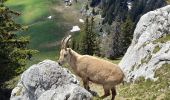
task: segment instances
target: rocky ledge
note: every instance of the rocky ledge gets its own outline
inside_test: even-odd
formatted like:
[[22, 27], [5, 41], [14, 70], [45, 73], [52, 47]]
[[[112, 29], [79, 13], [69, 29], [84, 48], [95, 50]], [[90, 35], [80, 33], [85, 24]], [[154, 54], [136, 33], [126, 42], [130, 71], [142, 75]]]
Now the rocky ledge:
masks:
[[22, 74], [21, 78], [19, 82], [16, 87], [12, 90], [11, 97], [10, 99], [13, 100], [90, 100], [92, 99], [92, 95], [87, 91], [84, 88], [80, 87], [79, 82], [76, 78], [75, 75], [71, 74], [71, 72], [66, 69], [59, 66], [57, 62], [49, 60], [45, 60], [41, 62], [32, 66]]

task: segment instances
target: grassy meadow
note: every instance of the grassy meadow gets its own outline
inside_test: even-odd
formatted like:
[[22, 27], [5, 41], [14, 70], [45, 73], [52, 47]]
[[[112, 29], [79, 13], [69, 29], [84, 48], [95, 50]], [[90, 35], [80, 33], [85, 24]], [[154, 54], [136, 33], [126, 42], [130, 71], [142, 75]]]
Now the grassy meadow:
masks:
[[[60, 47], [59, 49], [60, 40], [65, 36], [63, 35], [68, 34], [69, 30], [71, 30], [72, 26], [80, 24], [78, 21], [79, 12], [77, 11], [80, 7], [79, 3], [74, 6], [70, 7], [65, 7], [64, 2], [60, 0], [11, 0], [6, 1], [6, 5], [15, 10], [21, 13], [21, 17], [20, 15], [16, 20], [17, 22], [22, 24], [26, 26], [28, 26], [28, 28], [26, 31], [22, 31], [18, 33], [19, 35], [24, 36], [28, 36], [30, 37], [30, 41], [29, 48], [38, 50], [40, 52], [33, 56], [32, 61], [28, 61], [28, 65], [26, 66], [29, 66], [45, 59], [57, 60], [59, 52]], [[52, 16], [51, 20], [47, 17]]]

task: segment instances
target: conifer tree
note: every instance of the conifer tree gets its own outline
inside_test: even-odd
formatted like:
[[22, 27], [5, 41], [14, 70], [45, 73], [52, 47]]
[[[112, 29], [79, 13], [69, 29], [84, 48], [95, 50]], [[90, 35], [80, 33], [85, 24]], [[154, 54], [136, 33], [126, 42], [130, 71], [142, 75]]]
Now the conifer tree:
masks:
[[124, 23], [121, 24], [121, 40], [120, 38], [121, 42], [121, 45], [124, 52], [125, 52], [131, 43], [133, 36], [134, 25], [135, 25], [133, 21], [131, 20], [130, 16], [128, 16]]
[[89, 21], [89, 17], [87, 16], [86, 18], [84, 30], [82, 37], [82, 40], [80, 46], [81, 44], [80, 51], [83, 55], [84, 54], [92, 55], [96, 53], [99, 53], [99, 47], [97, 39], [97, 35], [94, 31], [93, 28], [94, 30], [94, 19], [93, 15], [90, 19], [90, 23]]
[[1, 1], [0, 4], [0, 86], [2, 86], [4, 82], [15, 76], [19, 74], [23, 71], [25, 67], [27, 59], [29, 59], [33, 56], [31, 55], [37, 51], [33, 50], [27, 49], [27, 44], [28, 46], [29, 41], [27, 37], [17, 36], [19, 35], [15, 32], [21, 31], [25, 29], [22, 25], [15, 22], [14, 19], [15, 17], [20, 15], [19, 13], [12, 10], [5, 6], [4, 7], [4, 2], [6, 1]]

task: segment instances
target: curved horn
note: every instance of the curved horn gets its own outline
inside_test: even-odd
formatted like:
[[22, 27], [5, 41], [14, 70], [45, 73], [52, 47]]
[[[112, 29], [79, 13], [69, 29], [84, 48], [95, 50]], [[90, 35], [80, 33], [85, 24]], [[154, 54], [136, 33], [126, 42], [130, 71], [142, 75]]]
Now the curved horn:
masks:
[[61, 42], [61, 48], [63, 49], [65, 45], [64, 40], [65, 42], [66, 37], [64, 37]]
[[65, 45], [64, 44], [65, 50], [68, 46], [68, 43], [71, 38], [71, 35], [70, 35], [65, 39], [64, 43]]

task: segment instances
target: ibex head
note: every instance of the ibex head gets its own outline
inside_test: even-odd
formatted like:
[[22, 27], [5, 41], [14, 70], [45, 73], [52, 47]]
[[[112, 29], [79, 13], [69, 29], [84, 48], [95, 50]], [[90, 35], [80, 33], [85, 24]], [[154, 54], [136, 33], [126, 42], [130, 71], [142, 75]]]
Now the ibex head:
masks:
[[61, 42], [61, 47], [60, 56], [58, 62], [59, 65], [61, 65], [65, 62], [70, 60], [70, 48], [68, 48], [68, 43], [71, 38], [71, 35], [68, 36], [64, 38], [63, 39]]

